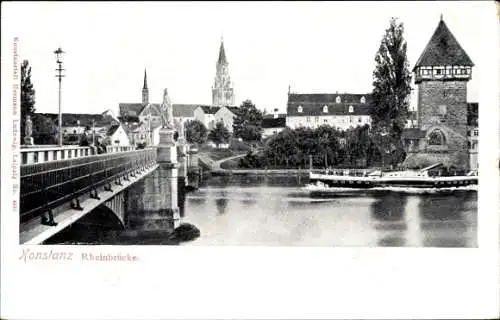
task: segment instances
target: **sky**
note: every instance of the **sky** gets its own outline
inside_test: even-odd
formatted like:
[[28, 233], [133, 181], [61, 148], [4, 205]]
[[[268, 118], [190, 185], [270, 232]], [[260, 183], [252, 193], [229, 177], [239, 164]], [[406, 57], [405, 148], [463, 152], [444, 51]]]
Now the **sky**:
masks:
[[[199, 104], [210, 104], [221, 38], [223, 38], [237, 105], [249, 98], [260, 109], [286, 111], [287, 94], [289, 85], [292, 92], [305, 93], [367, 93], [372, 91], [372, 73], [375, 66], [374, 58], [391, 17], [398, 17], [405, 27], [404, 35], [408, 43], [408, 60], [412, 69], [438, 24], [441, 13], [445, 22], [475, 64], [473, 78], [468, 87], [468, 101], [477, 101], [479, 82], [475, 76], [479, 70], [488, 68], [483, 63], [481, 47], [485, 40], [482, 30], [482, 19], [495, 8], [488, 1], [430, 2], [169, 2], [162, 3], [144, 2], [62, 3], [40, 2], [2, 3], [2, 26], [9, 26], [10, 35], [19, 37], [19, 59], [28, 59], [32, 67], [32, 79], [36, 92], [36, 112], [58, 112], [58, 91], [54, 50], [60, 46], [66, 53], [64, 57], [65, 78], [62, 83], [62, 112], [83, 113], [98, 113], [110, 109], [117, 113], [119, 102], [140, 102], [144, 69], [147, 69], [151, 102], [161, 102], [163, 89], [167, 87], [172, 103]], [[413, 107], [416, 103], [415, 93], [410, 101]]]

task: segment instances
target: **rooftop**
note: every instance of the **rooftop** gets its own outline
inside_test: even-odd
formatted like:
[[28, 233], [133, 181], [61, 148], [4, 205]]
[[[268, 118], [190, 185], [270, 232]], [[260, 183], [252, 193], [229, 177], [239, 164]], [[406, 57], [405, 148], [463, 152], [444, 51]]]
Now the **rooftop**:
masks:
[[460, 45], [443, 20], [440, 21], [434, 33], [417, 62], [413, 70], [414, 72], [417, 67], [424, 66], [460, 65], [461, 66], [474, 66], [472, 61], [465, 51]]
[[281, 117], [277, 118], [266, 118], [262, 119], [262, 128], [274, 128], [285, 127], [286, 125], [286, 117]]
[[[353, 115], [370, 115], [370, 108], [371, 94], [353, 94], [349, 93], [321, 94], [300, 94], [294, 93], [288, 95], [287, 116], [302, 116]], [[302, 112], [299, 111], [300, 107], [302, 108]], [[326, 110], [323, 108], [326, 106]]]

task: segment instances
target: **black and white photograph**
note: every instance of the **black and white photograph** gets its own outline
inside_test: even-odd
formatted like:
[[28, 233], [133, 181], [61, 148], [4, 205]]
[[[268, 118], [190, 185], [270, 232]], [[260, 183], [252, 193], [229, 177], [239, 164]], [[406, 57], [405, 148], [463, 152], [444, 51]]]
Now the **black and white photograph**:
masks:
[[[65, 32], [54, 39], [54, 53], [29, 45], [21, 56], [20, 183], [20, 244], [179, 244], [188, 241], [193, 245], [380, 246], [477, 247], [478, 121], [479, 106], [474, 75], [479, 66], [474, 39], [458, 22], [463, 18], [440, 13], [417, 21], [418, 30], [407, 30], [413, 25], [396, 18], [371, 17], [382, 27], [329, 36], [341, 45], [323, 53], [317, 30], [281, 36], [280, 27], [248, 40], [234, 28], [206, 30], [195, 35], [181, 32], [167, 43], [148, 40], [165, 38], [165, 29], [148, 25], [130, 26], [140, 38], [119, 42], [98, 43], [105, 36], [84, 31], [97, 42], [89, 47], [71, 36], [64, 45]], [[92, 97], [72, 96], [82, 84]], [[126, 62], [123, 66], [113, 59], [103, 64], [103, 56], [115, 55]], [[104, 81], [92, 77], [98, 72], [107, 74]], [[278, 38], [284, 43], [276, 48], [269, 43]], [[304, 50], [288, 50], [301, 42]], [[55, 85], [53, 92], [40, 92]], [[319, 77], [310, 73], [321, 68]]]
[[[20, 227], [16, 236], [22, 262], [47, 259], [64, 260], [73, 255], [72, 250], [90, 250], [73, 254], [81, 260], [135, 260], [126, 253], [143, 248], [194, 247], [331, 248], [450, 250], [480, 248], [480, 214], [499, 215], [478, 203], [485, 175], [498, 180], [498, 158], [492, 162], [485, 159], [499, 151], [498, 134], [493, 138], [479, 119], [498, 116], [498, 103], [484, 98], [486, 90], [498, 88], [484, 84], [489, 72], [498, 74], [498, 68], [485, 59], [485, 13], [495, 16], [495, 2], [374, 2], [198, 2], [8, 3], [8, 15], [2, 14], [2, 25], [9, 25], [9, 33], [1, 35], [9, 51], [1, 58], [14, 64], [1, 72], [13, 82], [7, 107], [2, 106], [2, 118], [9, 117], [7, 145], [8, 173], [2, 169], [2, 176], [12, 176], [12, 201], [2, 201], [2, 216], [9, 214], [9, 225]], [[122, 250], [116, 256], [104, 255], [101, 248]], [[54, 253], [42, 248], [66, 248], [69, 253]]]

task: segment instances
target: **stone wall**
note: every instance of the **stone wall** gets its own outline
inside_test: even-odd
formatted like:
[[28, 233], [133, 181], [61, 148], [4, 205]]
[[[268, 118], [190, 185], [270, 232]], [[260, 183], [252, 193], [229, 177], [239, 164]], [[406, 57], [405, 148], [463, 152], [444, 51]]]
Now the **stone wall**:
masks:
[[[424, 81], [419, 84], [418, 99], [418, 122], [422, 130], [426, 131], [427, 138], [432, 131], [439, 130], [444, 134], [446, 142], [444, 146], [437, 146], [429, 145], [426, 138], [422, 145], [422, 153], [448, 155], [452, 163], [461, 167], [469, 167], [469, 161], [467, 139], [467, 81]], [[443, 106], [445, 106], [446, 112], [444, 117], [441, 116]]]

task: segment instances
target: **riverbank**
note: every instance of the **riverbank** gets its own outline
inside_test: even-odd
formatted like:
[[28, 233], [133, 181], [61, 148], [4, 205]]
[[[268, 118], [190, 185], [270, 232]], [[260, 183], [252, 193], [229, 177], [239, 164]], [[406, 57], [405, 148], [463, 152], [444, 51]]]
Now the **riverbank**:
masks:
[[[223, 175], [221, 176], [230, 175], [264, 175], [262, 176], [269, 175], [291, 175], [289, 174], [298, 175], [303, 175], [305, 176], [309, 174], [310, 170], [308, 169], [227, 169], [223, 170], [212, 171], [212, 175], [218, 176]], [[312, 172], [319, 173], [325, 170], [323, 169], [313, 169]]]

